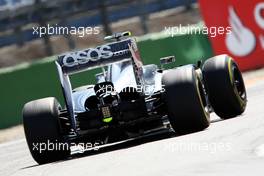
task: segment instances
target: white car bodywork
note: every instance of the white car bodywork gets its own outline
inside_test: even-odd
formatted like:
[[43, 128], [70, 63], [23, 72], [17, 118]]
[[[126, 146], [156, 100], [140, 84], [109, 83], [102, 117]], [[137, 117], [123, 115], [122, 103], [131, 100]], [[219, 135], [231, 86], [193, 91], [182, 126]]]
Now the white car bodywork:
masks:
[[[143, 66], [143, 81], [144, 85], [142, 86], [137, 84], [134, 76], [134, 72], [133, 67], [131, 63], [127, 64], [128, 63], [115, 63], [108, 67], [108, 72], [110, 76], [110, 80], [114, 85], [115, 91], [119, 93], [125, 88], [127, 87], [131, 87], [135, 88], [139, 91], [144, 91], [142, 92], [146, 95], [151, 95], [155, 92], [159, 91], [163, 88], [162, 87], [161, 81], [162, 75], [161, 73], [157, 72], [157, 66], [153, 64]], [[86, 89], [79, 90], [73, 93], [74, 111], [78, 112], [82, 112], [86, 111], [85, 105], [84, 105], [86, 100], [91, 96], [95, 95], [94, 89], [93, 88], [93, 84]]]

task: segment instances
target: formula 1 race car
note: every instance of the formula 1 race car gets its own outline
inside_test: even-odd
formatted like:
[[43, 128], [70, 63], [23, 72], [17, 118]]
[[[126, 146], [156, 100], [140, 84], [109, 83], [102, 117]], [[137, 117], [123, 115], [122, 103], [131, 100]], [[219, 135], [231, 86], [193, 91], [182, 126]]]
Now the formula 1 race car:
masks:
[[[210, 58], [203, 63], [191, 64], [165, 70], [164, 65], [174, 62], [175, 58], [171, 56], [160, 58], [161, 68], [154, 64], [143, 65], [135, 39], [130, 37], [129, 31], [108, 36], [104, 39], [112, 41], [104, 45], [75, 52], [71, 52], [58, 56], [56, 64], [65, 101], [65, 108], [61, 107], [56, 98], [52, 97], [31, 101], [24, 106], [23, 113], [23, 121], [26, 138], [29, 149], [35, 161], [41, 164], [55, 161], [67, 158], [71, 153], [71, 145], [81, 143], [94, 143], [101, 140], [106, 144], [142, 136], [163, 129], [168, 129], [178, 134], [186, 134], [203, 130], [210, 125], [210, 113], [214, 112], [223, 119], [231, 118], [241, 114], [245, 111], [247, 101], [246, 90], [240, 70], [234, 60], [229, 55], [221, 55]], [[96, 83], [72, 89], [69, 75], [101, 67], [103, 72], [95, 75]]]

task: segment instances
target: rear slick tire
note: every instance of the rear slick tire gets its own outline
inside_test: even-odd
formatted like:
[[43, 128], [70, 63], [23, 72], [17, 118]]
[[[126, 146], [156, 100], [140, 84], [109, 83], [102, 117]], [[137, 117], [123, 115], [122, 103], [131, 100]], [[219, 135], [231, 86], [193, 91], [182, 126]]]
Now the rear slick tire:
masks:
[[186, 134], [194, 132], [200, 131], [208, 127], [210, 123], [210, 115], [207, 109], [207, 104], [206, 99], [201, 80], [192, 65], [185, 66], [170, 70], [162, 76], [162, 83], [165, 87], [164, 98], [167, 105], [168, 111], [168, 117], [172, 127], [176, 133], [181, 134]]
[[59, 104], [57, 100], [52, 97], [48, 97], [50, 98], [45, 98], [29, 102], [24, 106], [23, 111], [23, 118], [24, 130], [26, 138], [27, 143], [32, 156], [37, 163], [43, 164], [60, 160], [67, 158], [70, 154], [70, 150], [68, 145], [63, 139], [62, 135], [60, 134], [59, 115]]
[[245, 110], [247, 102], [247, 96], [245, 87], [242, 75], [237, 65], [233, 59], [227, 55], [220, 55], [206, 60], [202, 69], [206, 86], [209, 93], [209, 100], [215, 112], [219, 117], [223, 119], [227, 119], [232, 118], [243, 113]]

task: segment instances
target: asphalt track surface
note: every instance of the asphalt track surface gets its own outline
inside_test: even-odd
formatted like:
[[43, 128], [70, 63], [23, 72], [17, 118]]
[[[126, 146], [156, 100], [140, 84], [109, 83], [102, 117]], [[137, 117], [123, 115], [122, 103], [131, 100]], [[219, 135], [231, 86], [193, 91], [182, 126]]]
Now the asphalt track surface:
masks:
[[246, 111], [243, 115], [233, 119], [225, 120], [221, 120], [214, 114], [211, 115], [212, 121], [211, 126], [204, 131], [187, 135], [181, 136], [162, 134], [134, 141], [127, 142], [109, 147], [96, 153], [88, 153], [63, 161], [42, 165], [37, 165], [31, 157], [26, 145], [25, 139], [0, 144], [0, 176], [12, 175], [17, 176], [80, 176], [98, 176], [113, 175], [117, 176], [126, 175], [145, 175], [157, 176], [164, 175], [172, 176], [179, 175], [217, 175], [221, 176], [226, 175], [234, 176], [253, 175], [264, 175], [264, 80], [247, 85], [248, 99], [248, 105]]

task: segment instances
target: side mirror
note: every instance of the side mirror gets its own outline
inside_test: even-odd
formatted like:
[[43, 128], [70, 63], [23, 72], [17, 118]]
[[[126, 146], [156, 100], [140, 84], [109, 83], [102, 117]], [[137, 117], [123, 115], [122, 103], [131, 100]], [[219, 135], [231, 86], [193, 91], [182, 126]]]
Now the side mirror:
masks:
[[162, 66], [175, 62], [175, 56], [166, 56], [168, 57], [164, 57], [160, 58], [161, 69], [162, 68], [164, 67]]
[[123, 32], [115, 33], [112, 35], [104, 37], [104, 40], [107, 41], [115, 40], [118, 41], [122, 38], [131, 36], [131, 32], [129, 31], [125, 31], [127, 32]]

